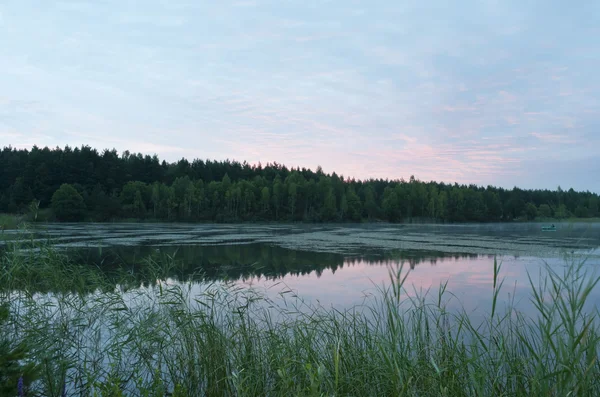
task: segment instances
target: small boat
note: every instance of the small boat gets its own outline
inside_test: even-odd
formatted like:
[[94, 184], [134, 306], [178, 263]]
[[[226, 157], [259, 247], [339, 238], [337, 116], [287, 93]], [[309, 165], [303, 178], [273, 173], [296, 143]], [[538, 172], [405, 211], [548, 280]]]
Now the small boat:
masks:
[[554, 224], [550, 226], [542, 226], [542, 232], [555, 232], [556, 230], [556, 228]]

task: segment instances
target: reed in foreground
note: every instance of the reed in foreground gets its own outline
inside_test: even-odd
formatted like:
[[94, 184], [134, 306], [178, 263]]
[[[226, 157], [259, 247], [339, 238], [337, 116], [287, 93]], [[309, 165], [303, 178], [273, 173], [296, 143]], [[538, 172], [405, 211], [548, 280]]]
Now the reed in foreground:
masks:
[[[153, 284], [125, 290], [120, 285], [131, 285], [130, 281], [112, 285], [101, 271], [73, 265], [68, 258], [48, 248], [24, 255], [16, 250], [7, 250], [1, 259], [0, 302], [4, 315], [0, 319], [0, 346], [19, 355], [0, 372], [0, 384], [8, 384], [2, 395], [17, 395], [19, 378], [23, 395], [32, 396], [358, 396], [595, 396], [600, 395], [599, 328], [597, 311], [585, 304], [600, 279], [588, 272], [584, 263], [569, 263], [560, 273], [547, 266], [541, 284], [530, 279], [531, 299], [536, 314], [526, 316], [510, 304], [501, 305], [502, 282], [499, 263], [489, 264], [494, 276], [492, 303], [483, 322], [474, 322], [465, 312], [445, 310], [449, 294], [443, 284], [436, 296], [409, 297], [405, 291], [406, 274], [402, 268], [390, 269], [390, 281], [377, 298], [351, 310], [319, 309], [285, 293], [274, 301], [226, 282], [200, 286], [182, 281], [176, 282], [160, 274]], [[147, 267], [162, 271], [173, 266], [175, 262], [159, 264], [149, 261]]]

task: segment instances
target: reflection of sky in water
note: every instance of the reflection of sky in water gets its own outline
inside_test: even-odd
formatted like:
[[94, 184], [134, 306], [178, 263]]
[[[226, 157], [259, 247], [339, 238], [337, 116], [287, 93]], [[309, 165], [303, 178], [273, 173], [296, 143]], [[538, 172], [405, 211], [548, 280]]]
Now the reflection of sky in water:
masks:
[[[378, 295], [378, 287], [390, 284], [390, 269], [395, 270], [399, 268], [399, 261], [390, 261], [373, 264], [366, 261], [359, 261], [352, 264], [346, 263], [334, 272], [326, 268], [319, 276], [316, 272], [305, 275], [289, 275], [277, 280], [270, 280], [263, 278], [253, 278], [238, 282], [239, 285], [250, 286], [265, 293], [269, 297], [276, 300], [279, 293], [290, 289], [303, 299], [326, 307], [347, 308], [363, 303], [366, 296]], [[405, 283], [406, 292], [409, 296], [422, 295], [428, 291], [430, 297], [437, 299], [438, 287], [447, 280], [447, 292], [448, 308], [463, 308], [468, 312], [487, 312], [491, 308], [493, 285], [493, 258], [486, 256], [478, 257], [446, 258], [438, 258], [435, 265], [422, 263], [411, 270], [407, 263], [402, 269], [402, 274], [410, 271]], [[540, 283], [540, 272], [545, 272], [545, 263], [561, 275], [565, 263], [564, 259], [553, 258], [545, 259], [529, 257], [517, 257], [506, 256], [497, 258], [501, 265], [500, 279], [504, 278], [504, 283], [500, 297], [500, 308], [513, 297], [519, 309], [528, 310], [531, 289], [529, 285], [528, 272], [535, 286]], [[600, 301], [600, 292], [597, 287], [589, 298], [590, 305]], [[586, 269], [591, 272], [600, 262], [596, 260], [586, 262]]]
[[[471, 319], [476, 321], [483, 320], [491, 310], [493, 287], [493, 256], [481, 255], [467, 255], [451, 257], [440, 257], [402, 252], [413, 259], [390, 259], [340, 258], [333, 261], [334, 266], [299, 272], [288, 273], [282, 276], [240, 276], [231, 280], [232, 288], [241, 291], [251, 288], [270, 299], [268, 303], [258, 300], [254, 307], [265, 309], [271, 306], [271, 302], [289, 312], [299, 310], [306, 313], [313, 310], [306, 305], [345, 310], [365, 303], [371, 307], [376, 304], [382, 288], [390, 285], [390, 271], [396, 272], [403, 263], [401, 276], [409, 272], [406, 279], [404, 297], [423, 297], [426, 293], [430, 303], [436, 301], [440, 284], [448, 282], [444, 301], [450, 311], [465, 310]], [[540, 282], [540, 273], [544, 273], [546, 264], [560, 275], [565, 267], [565, 258], [552, 258], [518, 257], [505, 255], [498, 257], [501, 267], [500, 279], [504, 279], [504, 284], [499, 296], [498, 313], [503, 313], [508, 302], [513, 298], [517, 308], [526, 314], [534, 314], [528, 275], [536, 287]], [[180, 286], [189, 293], [186, 300], [194, 307], [199, 307], [195, 299], [207, 301], [206, 293], [222, 287], [224, 282], [218, 279], [202, 282], [186, 282], [176, 278], [167, 278], [159, 282], [155, 280], [126, 292], [122, 296], [124, 303], [131, 308], [155, 304], [159, 292], [158, 283], [165, 289], [171, 286]], [[585, 311], [593, 310], [600, 301], [600, 286], [596, 286], [589, 298]], [[584, 266], [585, 270], [591, 272], [598, 268], [600, 259], [589, 259]], [[36, 294], [35, 298], [39, 303], [55, 301], [54, 295], [50, 294]], [[269, 310], [274, 318], [279, 318], [278, 310]], [[239, 255], [253, 251], [236, 250]], [[279, 249], [270, 253], [283, 254]], [[305, 304], [295, 299], [295, 295], [299, 297]], [[95, 292], [100, 297], [102, 292]]]

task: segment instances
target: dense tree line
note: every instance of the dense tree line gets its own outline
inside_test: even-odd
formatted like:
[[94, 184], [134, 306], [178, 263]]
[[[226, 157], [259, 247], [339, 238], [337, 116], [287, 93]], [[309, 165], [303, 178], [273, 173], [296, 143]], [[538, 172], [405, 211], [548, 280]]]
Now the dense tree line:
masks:
[[378, 220], [396, 222], [422, 220], [459, 222], [511, 221], [517, 219], [584, 217], [599, 216], [599, 196], [593, 193], [570, 190], [538, 190], [508, 189], [419, 181], [412, 177], [407, 181], [374, 179], [363, 181], [345, 178], [335, 173], [326, 174], [319, 168], [315, 171], [303, 168], [289, 168], [276, 163], [256, 166], [235, 161], [181, 160], [174, 163], [161, 162], [158, 157], [126, 152], [120, 155], [114, 150], [98, 151], [87, 146], [72, 148], [68, 147], [54, 149], [33, 147], [30, 151], [5, 147], [0, 154], [0, 212], [20, 213], [51, 207], [57, 219], [65, 221], [90, 220], [103, 221], [113, 219], [131, 218], [173, 221], [296, 221], [319, 222]]

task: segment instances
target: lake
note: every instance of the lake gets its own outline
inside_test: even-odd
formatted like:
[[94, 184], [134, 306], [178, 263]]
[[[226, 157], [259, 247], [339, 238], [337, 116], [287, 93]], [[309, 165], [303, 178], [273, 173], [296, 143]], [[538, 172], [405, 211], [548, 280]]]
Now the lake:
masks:
[[[557, 224], [557, 232], [543, 232], [539, 223], [448, 225], [392, 225], [388, 224], [332, 225], [128, 224], [57, 224], [37, 226], [32, 231], [31, 241], [49, 243], [83, 262], [109, 269], [116, 264], [125, 264], [133, 273], [143, 267], [147, 257], [175, 257], [179, 265], [170, 278], [171, 282], [191, 281], [199, 293], [207, 283], [227, 281], [243, 288], [252, 288], [275, 299], [283, 292], [291, 291], [310, 304], [346, 308], [362, 303], [390, 282], [390, 271], [409, 272], [405, 286], [409, 295], [429, 290], [433, 294], [441, 283], [448, 282], [447, 290], [456, 296], [449, 303], [472, 312], [489, 307], [492, 294], [494, 256], [502, 265], [501, 275], [505, 280], [503, 298], [526, 302], [530, 290], [528, 274], [535, 283], [544, 264], [559, 272], [567, 261], [586, 261], [586, 266], [593, 270], [600, 264], [600, 223]], [[19, 236], [16, 232], [5, 232], [4, 244]], [[600, 302], [600, 293], [591, 295], [591, 302]]]
[[[568, 263], [583, 263], [584, 271], [595, 272], [600, 266], [600, 223], [557, 224], [556, 231], [542, 232], [542, 224], [406, 225], [375, 224], [357, 225], [119, 224], [63, 224], [35, 225], [27, 231], [7, 231], [0, 235], [0, 251], [15, 249], [2, 257], [0, 301], [8, 310], [10, 320], [0, 323], [0, 334], [12, 342], [24, 340], [55, 391], [63, 387], [67, 395], [92, 395], [98, 383], [113, 382], [128, 395], [163, 395], [181, 385], [192, 391], [182, 395], [207, 395], [214, 379], [237, 382], [252, 371], [275, 385], [299, 383], [315, 362], [316, 374], [334, 374], [341, 367], [344, 382], [355, 382], [357, 374], [364, 373], [353, 388], [368, 384], [374, 376], [396, 374], [399, 363], [417, 363], [401, 369], [415, 379], [428, 370], [427, 379], [437, 379], [436, 362], [451, 366], [469, 387], [475, 377], [473, 368], [484, 369], [481, 379], [494, 385], [499, 367], [515, 372], [506, 378], [529, 379], [541, 369], [540, 378], [555, 386], [557, 374], [566, 367], [589, 371], [587, 351], [597, 352], [597, 325], [587, 316], [599, 307], [600, 295], [597, 287], [592, 290], [581, 313], [567, 292], [578, 302], [584, 301], [579, 274], [571, 274], [556, 292], [541, 287], [539, 311], [530, 300], [532, 287], [542, 283], [545, 270], [561, 274], [571, 268]], [[492, 314], [495, 260], [501, 263], [500, 277], [504, 282], [496, 309]], [[391, 286], [390, 275], [407, 278], [401, 296], [380, 293]], [[495, 365], [519, 357], [526, 365]], [[447, 292], [436, 304], [441, 284]], [[142, 394], [153, 386], [161, 393]], [[398, 388], [377, 395], [398, 394]], [[375, 384], [388, 385], [391, 381], [383, 379]], [[39, 391], [51, 388], [38, 382]], [[364, 389], [355, 395], [369, 395], [369, 390]], [[216, 392], [212, 395], [247, 395]], [[557, 352], [547, 350], [552, 346], [561, 346]], [[307, 395], [288, 391], [282, 395]], [[599, 367], [590, 376], [596, 380]]]

